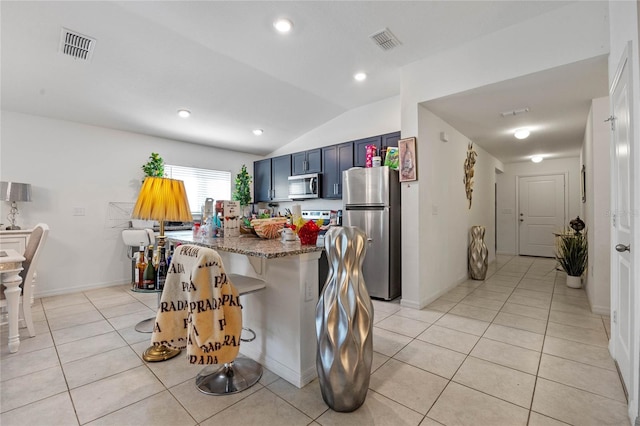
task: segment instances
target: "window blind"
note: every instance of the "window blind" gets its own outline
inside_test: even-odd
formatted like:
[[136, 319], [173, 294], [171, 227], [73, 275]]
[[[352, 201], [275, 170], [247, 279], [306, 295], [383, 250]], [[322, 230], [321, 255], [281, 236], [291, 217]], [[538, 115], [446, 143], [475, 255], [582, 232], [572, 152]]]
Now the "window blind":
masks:
[[199, 215], [206, 198], [212, 198], [215, 200], [231, 200], [231, 173], [232, 172], [171, 165], [165, 165], [165, 177], [184, 181], [191, 212]]

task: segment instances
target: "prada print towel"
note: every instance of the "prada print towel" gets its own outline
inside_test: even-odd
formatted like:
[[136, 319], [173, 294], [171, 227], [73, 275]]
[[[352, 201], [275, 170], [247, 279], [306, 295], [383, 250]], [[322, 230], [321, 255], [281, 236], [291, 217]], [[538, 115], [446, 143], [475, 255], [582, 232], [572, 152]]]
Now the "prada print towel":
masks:
[[228, 279], [219, 255], [212, 249], [191, 245], [182, 245], [177, 248], [172, 259], [158, 309], [151, 344], [181, 349], [186, 348], [190, 364], [219, 364], [233, 361], [238, 355], [242, 325], [241, 307], [237, 291]]

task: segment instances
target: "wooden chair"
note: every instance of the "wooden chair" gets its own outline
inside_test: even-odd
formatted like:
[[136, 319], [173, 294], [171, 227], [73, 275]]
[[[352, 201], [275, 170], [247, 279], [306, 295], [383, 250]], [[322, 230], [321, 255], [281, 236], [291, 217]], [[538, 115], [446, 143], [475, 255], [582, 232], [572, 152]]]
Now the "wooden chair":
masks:
[[[48, 236], [49, 228], [46, 224], [39, 223], [34, 228], [29, 238], [24, 254], [25, 260], [22, 264], [24, 269], [20, 274], [22, 281], [21, 287], [22, 291], [20, 298], [19, 321], [22, 319], [25, 323], [30, 337], [35, 337], [35, 329], [33, 323], [31, 309], [31, 304], [33, 288], [33, 280], [40, 254]], [[0, 294], [0, 307], [6, 308], [6, 301], [4, 293], [5, 287], [1, 285]]]

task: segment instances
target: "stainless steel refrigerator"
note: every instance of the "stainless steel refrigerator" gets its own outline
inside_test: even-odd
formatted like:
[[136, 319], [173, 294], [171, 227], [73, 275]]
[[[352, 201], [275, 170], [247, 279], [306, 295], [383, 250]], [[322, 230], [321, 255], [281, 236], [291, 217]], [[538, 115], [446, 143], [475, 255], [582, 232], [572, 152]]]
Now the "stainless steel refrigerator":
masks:
[[368, 240], [367, 250], [363, 266], [363, 273], [367, 288], [371, 297], [386, 300], [391, 300], [401, 295], [401, 272], [400, 185], [397, 171], [391, 170], [388, 166], [368, 168], [353, 168], [343, 172], [343, 226], [357, 226], [366, 233]]

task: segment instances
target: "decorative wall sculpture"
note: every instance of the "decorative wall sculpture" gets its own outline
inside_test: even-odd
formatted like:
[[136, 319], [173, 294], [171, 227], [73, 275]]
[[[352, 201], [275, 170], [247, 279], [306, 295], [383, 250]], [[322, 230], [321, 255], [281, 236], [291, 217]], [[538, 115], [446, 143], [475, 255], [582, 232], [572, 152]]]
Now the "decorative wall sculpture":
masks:
[[473, 143], [470, 142], [468, 145], [467, 155], [464, 164], [464, 169], [465, 175], [463, 180], [465, 187], [466, 196], [469, 202], [468, 207], [470, 210], [472, 203], [473, 182], [474, 172], [474, 166], [476, 162], [477, 153], [473, 149]]
[[366, 234], [357, 227], [333, 227], [325, 234], [325, 246], [329, 267], [329, 274], [316, 308], [316, 320], [317, 352], [316, 365], [323, 399], [331, 409], [341, 412], [352, 412], [364, 404], [369, 384], [373, 352], [373, 306], [366, 288], [362, 272], [362, 265], [366, 252]]

